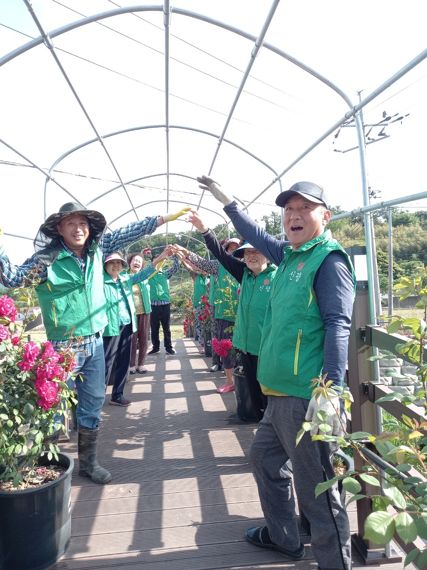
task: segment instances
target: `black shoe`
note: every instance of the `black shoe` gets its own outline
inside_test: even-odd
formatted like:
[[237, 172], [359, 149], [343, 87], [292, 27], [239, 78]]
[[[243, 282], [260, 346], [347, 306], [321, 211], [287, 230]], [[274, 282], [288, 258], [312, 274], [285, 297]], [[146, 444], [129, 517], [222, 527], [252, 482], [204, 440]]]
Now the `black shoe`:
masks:
[[109, 403], [112, 405], [118, 406], [125, 407], [129, 406], [131, 403], [131, 401], [127, 399], [122, 396], [120, 396], [116, 399], [111, 399]]
[[166, 353], [171, 355], [176, 354], [176, 351], [172, 348], [168, 348], [167, 350], [166, 348]]
[[286, 548], [272, 542], [267, 527], [254, 527], [247, 530], [245, 534], [245, 539], [253, 545], [263, 548], [275, 550], [292, 560], [299, 560], [303, 558], [305, 554], [304, 544], [302, 544], [295, 550], [292, 551]]
[[154, 348], [147, 353], [148, 354], [154, 354], [159, 353], [159, 349], [154, 349]]

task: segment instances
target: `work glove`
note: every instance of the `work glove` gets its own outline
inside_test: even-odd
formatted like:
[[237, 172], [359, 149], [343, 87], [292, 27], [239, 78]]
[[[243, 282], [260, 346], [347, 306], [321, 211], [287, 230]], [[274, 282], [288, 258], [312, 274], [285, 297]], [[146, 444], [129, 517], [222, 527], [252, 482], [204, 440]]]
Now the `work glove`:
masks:
[[[314, 395], [311, 399], [306, 414], [305, 419], [311, 422], [312, 426], [310, 431], [311, 435], [331, 435], [339, 437], [344, 435], [343, 425], [345, 425], [345, 413], [341, 412], [340, 399], [338, 395], [331, 394], [331, 390], [329, 390], [327, 395], [321, 394]], [[319, 429], [322, 425], [328, 425], [331, 430]]]
[[199, 183], [199, 187], [204, 191], [208, 190], [217, 200], [221, 202], [225, 205], [227, 205], [234, 201], [234, 198], [228, 195], [220, 189], [220, 185], [210, 178], [206, 176], [196, 177]]
[[169, 213], [165, 215], [162, 216], [163, 222], [164, 223], [166, 223], [177, 219], [185, 214], [192, 209], [190, 208], [192, 207], [185, 207], [175, 213]]

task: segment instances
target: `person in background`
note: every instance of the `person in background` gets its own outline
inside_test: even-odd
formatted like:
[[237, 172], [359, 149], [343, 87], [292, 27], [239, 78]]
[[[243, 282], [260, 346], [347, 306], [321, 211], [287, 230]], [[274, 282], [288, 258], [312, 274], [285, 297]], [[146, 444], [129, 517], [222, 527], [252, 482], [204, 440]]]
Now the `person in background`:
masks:
[[[150, 295], [150, 287], [146, 279], [132, 285], [133, 300], [135, 307], [137, 326], [137, 330], [133, 333], [131, 344], [130, 374], [144, 374], [148, 371], [144, 366], [145, 359], [148, 348], [148, 338], [150, 323], [151, 306]], [[136, 252], [130, 255], [128, 259], [129, 271], [132, 275], [139, 272], [144, 268], [144, 258], [143, 253]]]
[[170, 326], [171, 302], [169, 280], [178, 271], [180, 266], [179, 261], [176, 256], [172, 256], [173, 264], [169, 269], [163, 270], [159, 267], [157, 272], [149, 281], [151, 301], [151, 314], [150, 323], [152, 348], [147, 354], [157, 354], [160, 350], [160, 324], [162, 327], [165, 350], [167, 354], [172, 355], [176, 353], [172, 345], [171, 331]]
[[330, 400], [313, 396], [313, 389], [321, 377], [330, 380], [338, 389], [344, 384], [355, 287], [355, 277], [349, 257], [326, 227], [331, 217], [325, 190], [313, 182], [298, 182], [277, 196], [276, 204], [284, 210], [284, 228], [289, 244], [270, 236], [239, 208], [236, 202], [211, 179], [205, 176], [197, 178], [203, 191], [209, 191], [220, 201], [237, 231], [257, 249], [278, 266], [269, 301], [262, 333], [258, 366], [258, 379], [268, 399], [267, 409], [255, 435], [250, 454], [266, 525], [247, 529], [245, 539], [258, 547], [276, 550], [292, 560], [299, 560], [304, 556], [295, 511], [295, 501], [292, 483], [292, 472], [283, 464], [291, 459], [294, 484], [299, 503], [310, 525], [312, 550], [319, 570], [351, 570], [351, 546], [348, 516], [337, 485], [315, 497], [316, 486], [335, 475], [331, 460], [335, 447], [326, 441], [314, 441], [307, 432], [296, 445], [297, 435], [305, 421], [312, 421], [312, 434], [316, 433], [321, 422], [329, 424], [331, 435], [340, 436], [345, 428], [345, 414], [341, 411], [337, 394], [332, 407]]
[[201, 300], [203, 296], [207, 297], [209, 279], [206, 273], [201, 271], [202, 272], [193, 272], [194, 277], [193, 280], [193, 289], [192, 302], [194, 314], [195, 330], [195, 341], [200, 343], [203, 342], [203, 335], [202, 324], [198, 318], [202, 309], [203, 304]]
[[189, 209], [185, 208], [177, 213], [148, 217], [104, 234], [107, 222], [100, 212], [87, 209], [78, 203], [69, 202], [62, 205], [57, 213], [51, 214], [40, 227], [34, 243], [36, 253], [19, 266], [13, 265], [3, 251], [0, 257], [0, 283], [7, 288], [34, 286], [42, 313], [47, 337], [56, 348], [71, 346], [76, 356], [75, 376], [78, 401], [77, 405], [79, 474], [89, 478], [95, 483], [104, 484], [112, 480], [111, 472], [99, 465], [97, 458], [97, 446], [101, 412], [105, 397], [105, 364], [102, 333], [107, 323], [106, 304], [103, 282], [103, 256], [125, 247], [154, 232], [158, 227], [183, 215]]
[[[245, 421], [259, 421], [263, 416], [267, 401], [266, 396], [262, 393], [260, 385], [257, 379], [257, 366], [263, 323], [272, 285], [276, 272], [276, 266], [269, 263], [266, 257], [247, 242], [243, 244], [234, 251], [232, 256], [228, 255], [216, 237], [213, 231], [206, 225], [199, 212], [192, 210], [186, 220], [193, 224], [202, 235], [209, 250], [223, 266], [240, 284], [239, 300], [232, 340], [233, 346], [241, 352], [241, 359], [247, 382], [247, 386], [250, 397], [251, 416], [247, 417], [238, 411], [239, 418]], [[195, 266], [205, 261], [194, 254], [188, 254], [189, 258]], [[242, 412], [247, 415], [248, 410]]]
[[107, 312], [108, 322], [103, 334], [103, 339], [105, 358], [105, 383], [107, 387], [113, 374], [114, 377], [110, 404], [125, 407], [132, 403], [124, 395], [124, 389], [128, 375], [131, 355], [131, 344], [133, 334], [136, 330], [136, 315], [132, 291], [133, 286], [149, 278], [149, 276], [155, 274], [155, 266], [165, 260], [168, 254], [168, 250], [164, 250], [160, 256], [154, 260], [154, 263], [139, 272], [130, 274], [125, 271], [127, 265], [125, 260], [119, 252], [114, 252], [106, 257], [104, 261], [104, 289], [107, 305]]
[[[174, 247], [177, 252], [196, 266], [203, 271], [210, 274], [216, 281], [211, 305], [214, 311], [215, 327], [215, 338], [220, 339], [232, 339], [235, 318], [238, 300], [237, 293], [239, 284], [236, 280], [224, 267], [218, 260], [207, 260], [200, 257], [175, 243]], [[233, 372], [235, 364], [235, 359], [234, 355], [229, 354], [225, 357], [222, 357], [222, 364], [226, 377], [226, 382], [216, 390], [220, 393], [226, 393], [234, 391]], [[240, 246], [240, 241], [237, 237], [225, 240], [223, 247], [226, 254], [230, 255]]]
[[[210, 326], [210, 334], [211, 338], [218, 338], [218, 325], [217, 321], [214, 317], [215, 309], [214, 304], [216, 296], [217, 282], [216, 276], [210, 274], [209, 278], [208, 297], [209, 306], [210, 305], [212, 314]], [[221, 358], [216, 352], [212, 350], [212, 364], [210, 368], [210, 372], [219, 372], [223, 370]], [[224, 243], [224, 239], [223, 241], [220, 243]]]

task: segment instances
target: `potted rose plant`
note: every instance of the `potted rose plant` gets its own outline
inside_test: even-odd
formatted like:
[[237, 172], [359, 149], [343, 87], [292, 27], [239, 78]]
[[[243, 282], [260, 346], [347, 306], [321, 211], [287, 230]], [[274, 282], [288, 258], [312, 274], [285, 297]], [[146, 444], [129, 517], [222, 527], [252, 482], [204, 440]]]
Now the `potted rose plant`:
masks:
[[[406, 552], [404, 566], [412, 565], [419, 570], [427, 568], [427, 463], [426, 459], [427, 441], [427, 364], [425, 358], [427, 343], [427, 268], [425, 267], [414, 279], [403, 277], [396, 285], [395, 290], [402, 300], [413, 294], [419, 297], [416, 307], [422, 311], [422, 317], [393, 317], [387, 327], [388, 333], [405, 332], [407, 341], [396, 345], [396, 351], [416, 368], [417, 381], [414, 387], [414, 393], [393, 392], [378, 399], [377, 403], [396, 400], [405, 405], [417, 405], [421, 412], [419, 421], [403, 413], [400, 421], [394, 422], [393, 429], [377, 434], [365, 432], [347, 433], [344, 428], [344, 436], [336, 437], [329, 434], [330, 429], [326, 421], [319, 426], [319, 434], [311, 437], [318, 440], [334, 442], [344, 448], [350, 448], [364, 460], [362, 470], [351, 469], [319, 485], [316, 489], [316, 495], [326, 491], [336, 482], [341, 481], [344, 489], [353, 496], [348, 501], [370, 498], [372, 511], [365, 520], [363, 537], [381, 546], [397, 540]], [[316, 390], [336, 401], [336, 391], [331, 392], [331, 382], [320, 382]], [[352, 398], [347, 388], [338, 394], [348, 411]], [[312, 426], [312, 422], [305, 422], [298, 436], [298, 441]], [[376, 449], [377, 455], [364, 446], [367, 441]], [[363, 482], [375, 491], [367, 493], [363, 487]], [[369, 360], [380, 360], [386, 355], [369, 357]]]
[[23, 325], [16, 322], [17, 312], [13, 299], [5, 295], [0, 297], [0, 512], [0, 567], [37, 570], [52, 564], [64, 552], [70, 537], [69, 497], [73, 464], [72, 458], [60, 453], [57, 443], [58, 434], [65, 424], [63, 420], [74, 400], [73, 392], [66, 384], [75, 363], [71, 350], [56, 352], [50, 342], [35, 342], [26, 338]]

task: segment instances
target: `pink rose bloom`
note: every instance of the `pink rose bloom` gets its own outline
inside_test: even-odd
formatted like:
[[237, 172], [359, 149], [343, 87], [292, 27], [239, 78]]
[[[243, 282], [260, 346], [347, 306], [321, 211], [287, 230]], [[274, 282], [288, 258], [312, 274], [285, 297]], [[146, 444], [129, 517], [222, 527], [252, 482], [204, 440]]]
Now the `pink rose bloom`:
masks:
[[58, 363], [59, 358], [59, 354], [57, 353], [53, 347], [52, 343], [50, 341], [46, 341], [42, 343], [42, 359], [45, 361], [49, 359], [53, 360]]
[[9, 338], [9, 331], [7, 327], [3, 325], [0, 325], [0, 342]]
[[59, 388], [58, 383], [47, 380], [38, 379], [35, 383], [35, 387], [37, 392], [40, 397], [37, 403], [39, 406], [48, 411], [54, 404], [58, 403], [59, 399]]
[[23, 360], [17, 364], [21, 369], [27, 371], [31, 369], [34, 365], [37, 358], [40, 352], [40, 350], [36, 343], [29, 341], [24, 345], [23, 354]]
[[38, 381], [60, 379], [58, 380], [63, 380], [65, 372], [61, 366], [54, 362], [47, 362], [38, 366], [36, 372], [36, 380]]
[[13, 322], [15, 322], [17, 314], [17, 310], [16, 310], [14, 302], [10, 297], [4, 295], [0, 297], [0, 316], [4, 316], [9, 318]]
[[218, 340], [217, 338], [213, 338], [212, 341], [212, 347], [216, 354], [220, 356], [221, 357], [226, 357], [228, 353], [228, 350], [224, 347], [223, 342], [223, 340]]

